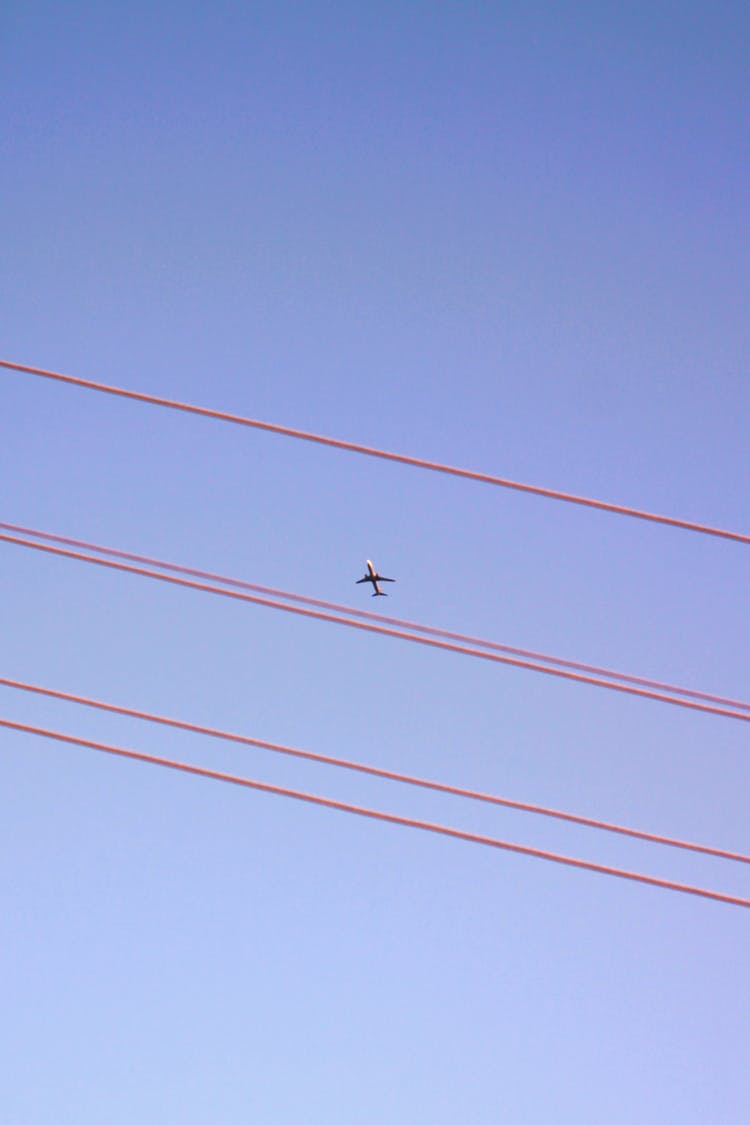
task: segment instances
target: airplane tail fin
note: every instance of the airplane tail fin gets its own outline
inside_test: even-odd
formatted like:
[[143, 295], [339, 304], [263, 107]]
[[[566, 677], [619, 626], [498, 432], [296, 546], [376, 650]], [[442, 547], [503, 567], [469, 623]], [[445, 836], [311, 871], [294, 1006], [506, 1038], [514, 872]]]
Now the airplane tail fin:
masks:
[[381, 591], [377, 591], [372, 595], [373, 597], [380, 596], [388, 596], [387, 594]]

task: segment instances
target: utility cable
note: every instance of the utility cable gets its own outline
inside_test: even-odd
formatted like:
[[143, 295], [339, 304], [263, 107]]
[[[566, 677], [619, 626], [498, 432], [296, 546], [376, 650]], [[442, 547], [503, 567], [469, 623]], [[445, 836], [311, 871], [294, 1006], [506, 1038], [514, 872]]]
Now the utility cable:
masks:
[[0, 359], [0, 365], [10, 370], [31, 374], [60, 382], [133, 400], [249, 427], [390, 461], [565, 502], [743, 543], [750, 544], [750, 535], [618, 504], [517, 481], [506, 478], [313, 433], [228, 412], [221, 411], [99, 382]]
[[465, 841], [492, 847], [597, 873], [616, 877], [660, 888], [698, 896], [727, 904], [750, 908], [750, 899], [724, 893], [576, 858], [430, 822], [351, 804], [333, 799], [164, 758], [153, 755], [18, 722], [0, 718], [0, 726], [23, 733], [32, 734], [61, 742], [180, 771], [209, 779], [217, 780], [280, 796], [284, 796], [316, 805], [406, 827], [411, 827]]
[[410, 775], [367, 764], [273, 742], [78, 695], [0, 676], [0, 685], [30, 693], [81, 705], [105, 712], [137, 719], [184, 731], [270, 751], [321, 764], [338, 767], [375, 777], [487, 803], [520, 811], [532, 813], [653, 843], [670, 846], [719, 858], [750, 864], [750, 856], [714, 847], [665, 836], [547, 807]]
[[624, 682], [720, 705], [724, 707], [750, 711], [750, 703], [726, 697], [547, 654], [411, 621], [356, 608], [279, 589], [216, 573], [61, 535], [0, 521], [0, 529], [52, 542], [63, 544], [154, 567], [303, 604], [432, 636], [453, 640], [475, 647], [484, 648]]
[[188, 588], [215, 594], [373, 633], [411, 641], [423, 645], [524, 669], [542, 672], [549, 675], [658, 701], [706, 713], [750, 722], [750, 714], [688, 699], [684, 699], [632, 685], [606, 679], [479, 649], [368, 622], [356, 620], [299, 605], [290, 605], [277, 600], [243, 591], [165, 573], [112, 559], [102, 558], [65, 548], [0, 533], [0, 541], [6, 542], [59, 556], [95, 564], [107, 568], [151, 578]]

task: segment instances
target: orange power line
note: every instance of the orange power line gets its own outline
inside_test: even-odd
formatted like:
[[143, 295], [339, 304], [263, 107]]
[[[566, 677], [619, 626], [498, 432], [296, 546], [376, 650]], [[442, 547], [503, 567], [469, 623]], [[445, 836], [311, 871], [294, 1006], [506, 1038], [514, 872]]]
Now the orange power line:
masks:
[[290, 605], [275, 599], [158, 571], [113, 559], [101, 558], [70, 549], [0, 533], [0, 540], [58, 556], [70, 558], [108, 568], [155, 579], [188, 588], [219, 595], [369, 632], [411, 641], [415, 643], [549, 675], [679, 706], [706, 713], [750, 722], [750, 710], [746, 713], [729, 708], [678, 697], [629, 684], [610, 680], [476, 648], [368, 622], [357, 620], [299, 605]]
[[710, 846], [669, 837], [543, 806], [490, 794], [353, 761], [302, 749], [107, 702], [0, 676], [0, 685], [51, 698], [86, 706], [102, 711], [139, 719], [188, 732], [216, 738], [238, 744], [267, 750], [322, 764], [343, 768], [376, 777], [525, 812], [533, 813], [654, 843], [670, 846], [738, 862], [750, 863], [750, 856]]
[[750, 899], [580, 859], [438, 824], [356, 805], [309, 793], [164, 758], [149, 754], [14, 721], [0, 718], [0, 726], [23, 733], [28, 733], [62, 742], [188, 773], [205, 778], [222, 781], [275, 795], [288, 797], [320, 806], [406, 827], [411, 827], [465, 841], [492, 847], [589, 871], [705, 898], [731, 905], [750, 907]]
[[63, 544], [154, 567], [303, 604], [432, 636], [440, 637], [469, 645], [575, 670], [664, 692], [717, 704], [724, 707], [750, 711], [750, 703], [739, 700], [551, 655], [432, 626], [356, 608], [279, 589], [220, 574], [37, 529], [0, 521], [0, 529], [52, 542]]
[[691, 521], [659, 514], [627, 506], [521, 482], [493, 475], [330, 437], [298, 429], [115, 386], [83, 378], [0, 359], [0, 366], [16, 371], [43, 377], [67, 384], [133, 400], [249, 427], [407, 465], [570, 503], [743, 543], [750, 544], [750, 535]]

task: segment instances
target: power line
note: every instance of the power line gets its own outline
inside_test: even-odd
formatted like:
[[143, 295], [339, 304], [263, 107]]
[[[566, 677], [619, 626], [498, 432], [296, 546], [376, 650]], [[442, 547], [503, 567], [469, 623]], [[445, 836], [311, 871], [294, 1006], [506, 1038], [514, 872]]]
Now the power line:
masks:
[[316, 805], [406, 827], [411, 827], [465, 841], [492, 847], [589, 871], [705, 898], [731, 905], [750, 907], [750, 900], [741, 897], [609, 866], [446, 826], [352, 804], [235, 775], [225, 773], [43, 728], [6, 719], [0, 718], [0, 726], [23, 733], [28, 733], [69, 744], [99, 751], [141, 762], [166, 767], [209, 779], [217, 780], [280, 796], [284, 796]]
[[70, 385], [236, 424], [386, 460], [569, 503], [648, 521], [750, 545], [750, 535], [618, 504], [517, 481], [493, 475], [330, 437], [298, 429], [132, 390], [99, 382], [0, 359], [0, 365], [10, 370], [36, 375]]
[[709, 855], [713, 857], [750, 864], [750, 856], [706, 845], [685, 841], [539, 805], [503, 797], [332, 756], [169, 717], [0, 676], [0, 686], [7, 687], [96, 709], [238, 744], [267, 750], [301, 759], [354, 771], [367, 775], [517, 810], [541, 815], [642, 840]]
[[354, 608], [341, 604], [279, 589], [220, 574], [37, 529], [0, 521], [0, 528], [47, 541], [78, 547], [110, 556], [199, 578], [346, 615], [450, 640], [586, 673], [673, 694], [717, 704], [724, 707], [750, 711], [750, 703], [672, 684], [518, 647], [412, 621]]
[[0, 533], [0, 540], [58, 556], [70, 558], [108, 568], [155, 579], [188, 588], [219, 595], [369, 632], [414, 642], [423, 645], [528, 670], [536, 671], [577, 682], [605, 688], [706, 713], [750, 722], [750, 714], [688, 699], [684, 699], [633, 685], [604, 679], [565, 669], [541, 664], [436, 638], [418, 635], [402, 630], [345, 617], [300, 605], [289, 605], [274, 599], [154, 570], [112, 559], [100, 558], [70, 549], [32, 541], [15, 536]]

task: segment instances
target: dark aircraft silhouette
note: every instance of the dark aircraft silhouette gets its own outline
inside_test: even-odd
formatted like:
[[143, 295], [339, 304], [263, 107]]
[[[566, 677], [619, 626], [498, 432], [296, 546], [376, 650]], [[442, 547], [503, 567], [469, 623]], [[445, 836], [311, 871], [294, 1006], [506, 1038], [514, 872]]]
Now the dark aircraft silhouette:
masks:
[[357, 580], [355, 584], [360, 584], [366, 582], [370, 582], [374, 588], [373, 596], [387, 596], [379, 587], [379, 582], [394, 582], [395, 580], [391, 578], [387, 578], [380, 575], [376, 572], [371, 561], [367, 559], [367, 571], [362, 579]]

